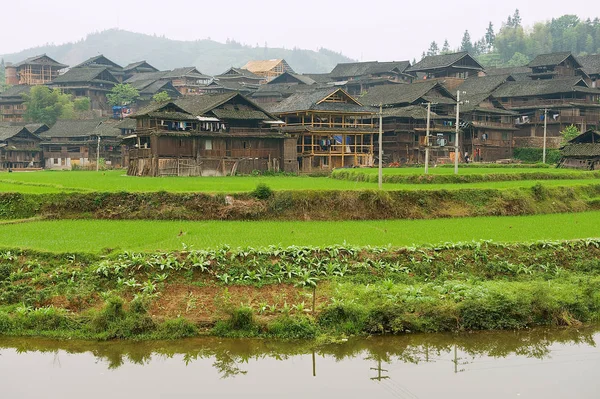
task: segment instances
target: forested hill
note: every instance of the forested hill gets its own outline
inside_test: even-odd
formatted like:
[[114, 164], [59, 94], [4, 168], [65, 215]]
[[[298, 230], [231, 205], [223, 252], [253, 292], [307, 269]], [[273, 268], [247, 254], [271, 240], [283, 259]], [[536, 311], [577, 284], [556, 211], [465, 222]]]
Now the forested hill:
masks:
[[213, 75], [221, 73], [232, 66], [239, 67], [253, 59], [263, 59], [284, 58], [297, 73], [317, 73], [330, 72], [337, 63], [353, 61], [341, 54], [325, 49], [319, 51], [246, 46], [234, 41], [222, 43], [211, 40], [179, 41], [121, 30], [112, 29], [97, 33], [91, 34], [81, 41], [59, 45], [48, 45], [24, 50], [18, 53], [0, 55], [6, 62], [18, 62], [35, 55], [45, 53], [62, 63], [73, 66], [91, 57], [102, 54], [122, 66], [144, 59], [157, 68], [163, 70], [186, 66], [195, 66], [203, 73]]
[[[488, 66], [523, 66], [540, 54], [568, 51], [576, 56], [600, 53], [600, 18], [583, 20], [575, 15], [565, 15], [542, 22], [537, 22], [532, 26], [523, 26], [519, 12], [517, 9], [499, 28], [494, 26], [490, 22], [486, 32], [480, 39], [473, 37], [466, 26], [462, 41], [459, 46], [449, 44], [447, 40], [433, 41], [427, 51], [423, 55], [433, 55], [445, 52], [451, 52], [455, 50], [466, 51], [477, 57], [482, 64]], [[443, 43], [440, 47], [439, 43]]]

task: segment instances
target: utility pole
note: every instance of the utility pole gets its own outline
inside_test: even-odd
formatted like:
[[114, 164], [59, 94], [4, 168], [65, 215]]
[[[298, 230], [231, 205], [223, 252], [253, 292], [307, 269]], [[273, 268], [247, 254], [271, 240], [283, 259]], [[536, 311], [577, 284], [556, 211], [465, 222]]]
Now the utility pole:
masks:
[[97, 150], [96, 165], [96, 169], [97, 173], [99, 171], [99, 167], [100, 151], [100, 135], [98, 135], [97, 138]]
[[459, 153], [459, 118], [460, 96], [460, 90], [457, 90], [457, 100], [456, 111], [455, 134], [455, 161], [454, 174], [458, 174], [458, 166], [460, 154]]
[[547, 129], [547, 116], [548, 110], [546, 107], [544, 110], [544, 122], [543, 141], [543, 159], [542, 161], [545, 165], [546, 161], [546, 149]]
[[378, 187], [380, 191], [382, 189], [382, 185], [383, 163], [383, 145], [382, 141], [383, 137], [382, 118], [382, 104], [380, 104], [379, 117], [379, 149], [378, 182]]
[[426, 128], [425, 149], [425, 169], [424, 173], [427, 175], [428, 174], [429, 166], [429, 149], [430, 123], [431, 103], [427, 103], [427, 124]]

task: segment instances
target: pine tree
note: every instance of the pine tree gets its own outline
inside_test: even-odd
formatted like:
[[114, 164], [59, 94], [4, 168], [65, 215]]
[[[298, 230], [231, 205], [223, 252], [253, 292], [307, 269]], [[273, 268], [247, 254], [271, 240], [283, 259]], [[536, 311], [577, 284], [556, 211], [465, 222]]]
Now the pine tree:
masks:
[[490, 21], [487, 29], [485, 35], [485, 42], [487, 45], [488, 52], [489, 51], [493, 48], [496, 35], [495, 35], [492, 22]]
[[441, 52], [443, 54], [451, 53], [450, 52], [449, 44], [447, 40], [448, 39], [445, 39]]
[[439, 48], [436, 42], [434, 40], [430, 45], [428, 52], [427, 50], [427, 55], [430, 56], [434, 56], [439, 54]]
[[515, 28], [521, 26], [521, 20], [520, 13], [518, 9], [516, 9], [513, 15], [512, 20], [512, 26]]
[[474, 47], [471, 41], [470, 35], [467, 29], [464, 33], [461, 43], [461, 47], [460, 49], [461, 51], [465, 51], [470, 53], [474, 53]]

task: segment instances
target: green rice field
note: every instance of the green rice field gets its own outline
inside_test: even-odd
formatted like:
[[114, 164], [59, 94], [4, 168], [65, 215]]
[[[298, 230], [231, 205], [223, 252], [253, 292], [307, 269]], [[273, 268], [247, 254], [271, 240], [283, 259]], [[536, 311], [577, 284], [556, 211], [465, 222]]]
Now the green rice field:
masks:
[[[549, 168], [519, 167], [463, 167], [459, 166], [459, 175], [487, 174], [511, 174], [534, 173], [542, 173], [560, 175], [578, 175], [588, 174], [592, 172], [570, 169]], [[382, 168], [383, 175], [415, 175], [424, 174], [424, 167], [402, 167], [400, 168]], [[363, 174], [374, 175], [378, 174], [378, 168], [357, 168], [353, 169], [339, 169], [332, 172], [334, 173], [343, 171], [358, 174]], [[428, 173], [431, 175], [454, 175], [454, 168], [450, 167], [430, 167]]]
[[[254, 190], [258, 183], [264, 183], [274, 190], [353, 190], [376, 189], [378, 183], [341, 180], [326, 177], [264, 176], [204, 177], [177, 177], [145, 178], [127, 176], [122, 169], [102, 172], [73, 171], [49, 171], [22, 173], [14, 173], [0, 172], [0, 192], [14, 192], [39, 194], [46, 193], [81, 191], [106, 192], [154, 192], [158, 191], [223, 193], [246, 192]], [[512, 173], [516, 170], [521, 172], [528, 171], [539, 173], [568, 174], [573, 179], [541, 180], [522, 180], [493, 182], [421, 184], [391, 183], [384, 183], [384, 190], [427, 190], [477, 188], [491, 188], [502, 189], [524, 187], [530, 187], [540, 182], [547, 186], [565, 186], [586, 185], [595, 183], [599, 179], [581, 178], [572, 172], [554, 169], [498, 168], [465, 168], [459, 173]], [[398, 168], [396, 169], [385, 169], [385, 173], [408, 173], [419, 174], [420, 170], [416, 168]], [[435, 173], [453, 173], [451, 168], [437, 168]], [[365, 169], [366, 173], [373, 173], [374, 169]]]
[[0, 224], [0, 247], [23, 248], [57, 252], [98, 252], [107, 248], [114, 249], [144, 251], [182, 249], [184, 245], [195, 249], [219, 247], [225, 245], [236, 247], [261, 247], [271, 245], [289, 246], [293, 245], [316, 246], [343, 244], [362, 246], [404, 246], [479, 240], [491, 240], [499, 242], [527, 242], [541, 240], [560, 240], [600, 237], [600, 212], [581, 213], [558, 214], [512, 217], [483, 217], [425, 220], [348, 221], [322, 222], [267, 222], [211, 221], [207, 222], [72, 220], [40, 221]]

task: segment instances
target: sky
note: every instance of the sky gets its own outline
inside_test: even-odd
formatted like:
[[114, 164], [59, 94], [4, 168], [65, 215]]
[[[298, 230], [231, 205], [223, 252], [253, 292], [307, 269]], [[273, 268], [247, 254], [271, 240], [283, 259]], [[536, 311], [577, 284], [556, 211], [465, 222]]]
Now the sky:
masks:
[[434, 39], [440, 47], [447, 38], [452, 49], [459, 47], [464, 32], [467, 28], [473, 41], [482, 37], [491, 20], [497, 33], [503, 21], [518, 8], [525, 27], [566, 14], [576, 14], [582, 19], [598, 17], [600, 13], [592, 0], [503, 0], [494, 2], [479, 0], [430, 0], [426, 2], [399, 0], [306, 0], [302, 1], [260, 0], [160, 0], [104, 0], [92, 2], [79, 0], [62, 0], [58, 2], [43, 0], [5, 1], [0, 7], [0, 54], [6, 54], [45, 44], [59, 44], [81, 40], [88, 34], [112, 28], [157, 35], [179, 40], [193, 40], [209, 38], [223, 43], [229, 38], [245, 44], [274, 47], [299, 48], [316, 50], [322, 47], [338, 52], [360, 61], [378, 60], [382, 61], [418, 59]]

